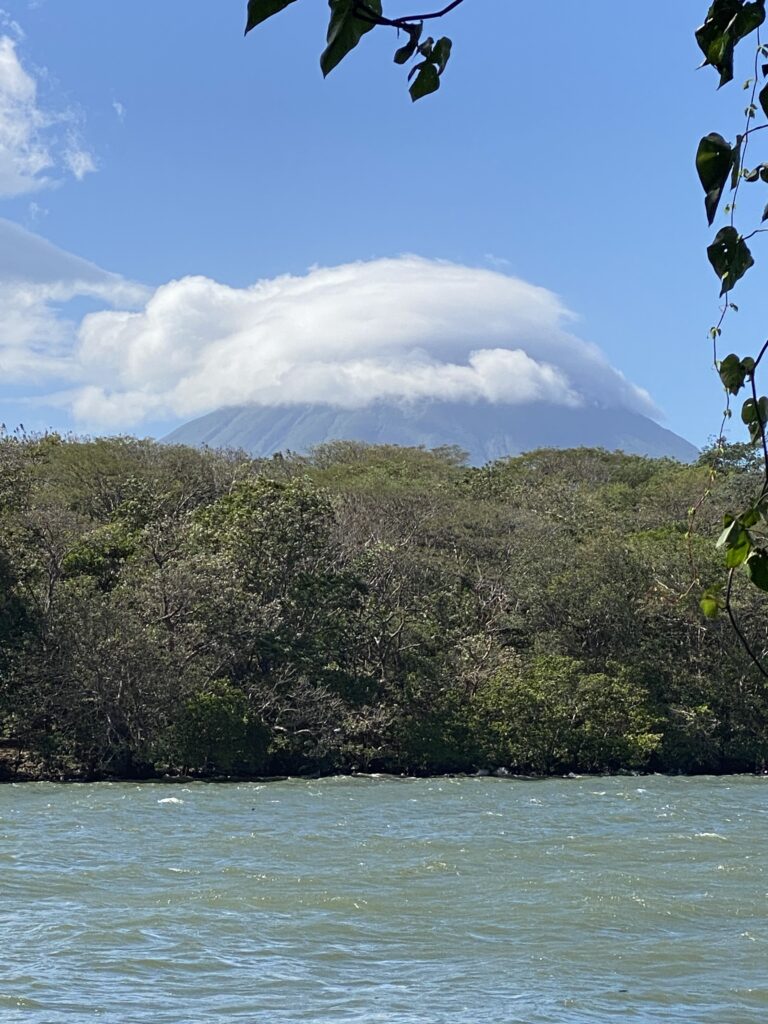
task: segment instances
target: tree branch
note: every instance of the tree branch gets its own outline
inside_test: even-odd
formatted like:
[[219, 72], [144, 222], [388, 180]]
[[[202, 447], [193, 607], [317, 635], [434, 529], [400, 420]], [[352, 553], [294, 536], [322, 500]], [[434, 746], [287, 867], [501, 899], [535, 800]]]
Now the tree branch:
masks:
[[379, 14], [367, 5], [363, 0], [359, 0], [355, 5], [355, 15], [373, 24], [397, 28], [406, 29], [410, 26], [429, 20], [438, 19], [444, 16], [464, 2], [464, 0], [453, 0], [441, 10], [424, 14], [402, 16], [398, 18], [391, 19]]
[[729, 619], [732, 628], [739, 640], [743, 648], [752, 662], [764, 678], [768, 679], [768, 672], [760, 659], [755, 653], [740, 627], [732, 607], [732, 590], [735, 570], [733, 568], [729, 570], [726, 596], [725, 603], [725, 609]]

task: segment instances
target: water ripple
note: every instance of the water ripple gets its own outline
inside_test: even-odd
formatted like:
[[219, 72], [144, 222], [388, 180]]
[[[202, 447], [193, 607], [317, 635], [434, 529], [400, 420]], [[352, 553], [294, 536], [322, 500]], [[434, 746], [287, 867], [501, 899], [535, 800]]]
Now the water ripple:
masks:
[[235, 785], [36, 784], [0, 787], [0, 935], [4, 950], [0, 979], [0, 1016], [5, 1024], [75, 1024], [92, 1019], [108, 1024], [213, 1024], [219, 1022], [346, 1024], [609, 1024], [619, 1019], [638, 1023], [761, 1024], [768, 1018], [765, 951], [768, 940], [768, 879], [764, 865], [768, 793], [764, 779], [573, 779], [542, 782], [483, 779], [406, 780], [370, 777]]

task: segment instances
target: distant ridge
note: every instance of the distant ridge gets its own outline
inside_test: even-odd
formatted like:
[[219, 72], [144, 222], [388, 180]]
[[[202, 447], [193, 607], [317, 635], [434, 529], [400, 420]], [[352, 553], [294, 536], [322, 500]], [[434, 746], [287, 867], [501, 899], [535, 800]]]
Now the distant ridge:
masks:
[[340, 439], [431, 448], [454, 444], [467, 451], [473, 465], [543, 447], [598, 447], [654, 457], [670, 457], [686, 463], [698, 457], [698, 450], [689, 442], [645, 416], [627, 410], [594, 406], [575, 408], [542, 403], [515, 405], [426, 401], [416, 404], [376, 403], [361, 409], [343, 409], [326, 405], [310, 404], [279, 407], [242, 406], [220, 409], [182, 425], [164, 438], [166, 442], [210, 447], [242, 449], [255, 456], [268, 456], [280, 451], [306, 452], [314, 445]]

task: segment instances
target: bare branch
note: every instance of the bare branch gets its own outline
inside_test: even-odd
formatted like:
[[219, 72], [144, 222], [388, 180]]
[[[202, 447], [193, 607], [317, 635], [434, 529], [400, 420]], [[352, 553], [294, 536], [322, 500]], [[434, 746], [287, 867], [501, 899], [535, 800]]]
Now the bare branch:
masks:
[[429, 13], [403, 16], [393, 19], [380, 15], [366, 4], [363, 0], [355, 3], [355, 14], [359, 17], [374, 24], [402, 29], [421, 23], [428, 20], [438, 19], [446, 15], [465, 1], [463, 0], [453, 0], [442, 9]]

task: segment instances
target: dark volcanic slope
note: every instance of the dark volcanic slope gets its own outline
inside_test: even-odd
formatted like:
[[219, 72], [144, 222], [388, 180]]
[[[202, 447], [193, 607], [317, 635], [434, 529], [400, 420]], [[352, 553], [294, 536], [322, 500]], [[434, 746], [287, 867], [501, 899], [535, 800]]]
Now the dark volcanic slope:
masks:
[[219, 410], [184, 424], [166, 437], [164, 441], [216, 448], [240, 448], [260, 457], [283, 451], [305, 452], [314, 445], [336, 439], [428, 447], [456, 444], [468, 452], [472, 463], [477, 464], [541, 447], [599, 447], [656, 457], [669, 456], [687, 462], [698, 456], [694, 445], [642, 415], [624, 410], [594, 407], [573, 409], [547, 404], [509, 405], [475, 403], [426, 402], [408, 405], [377, 403], [363, 409], [348, 410], [322, 405], [303, 405], [272, 408], [242, 406]]

